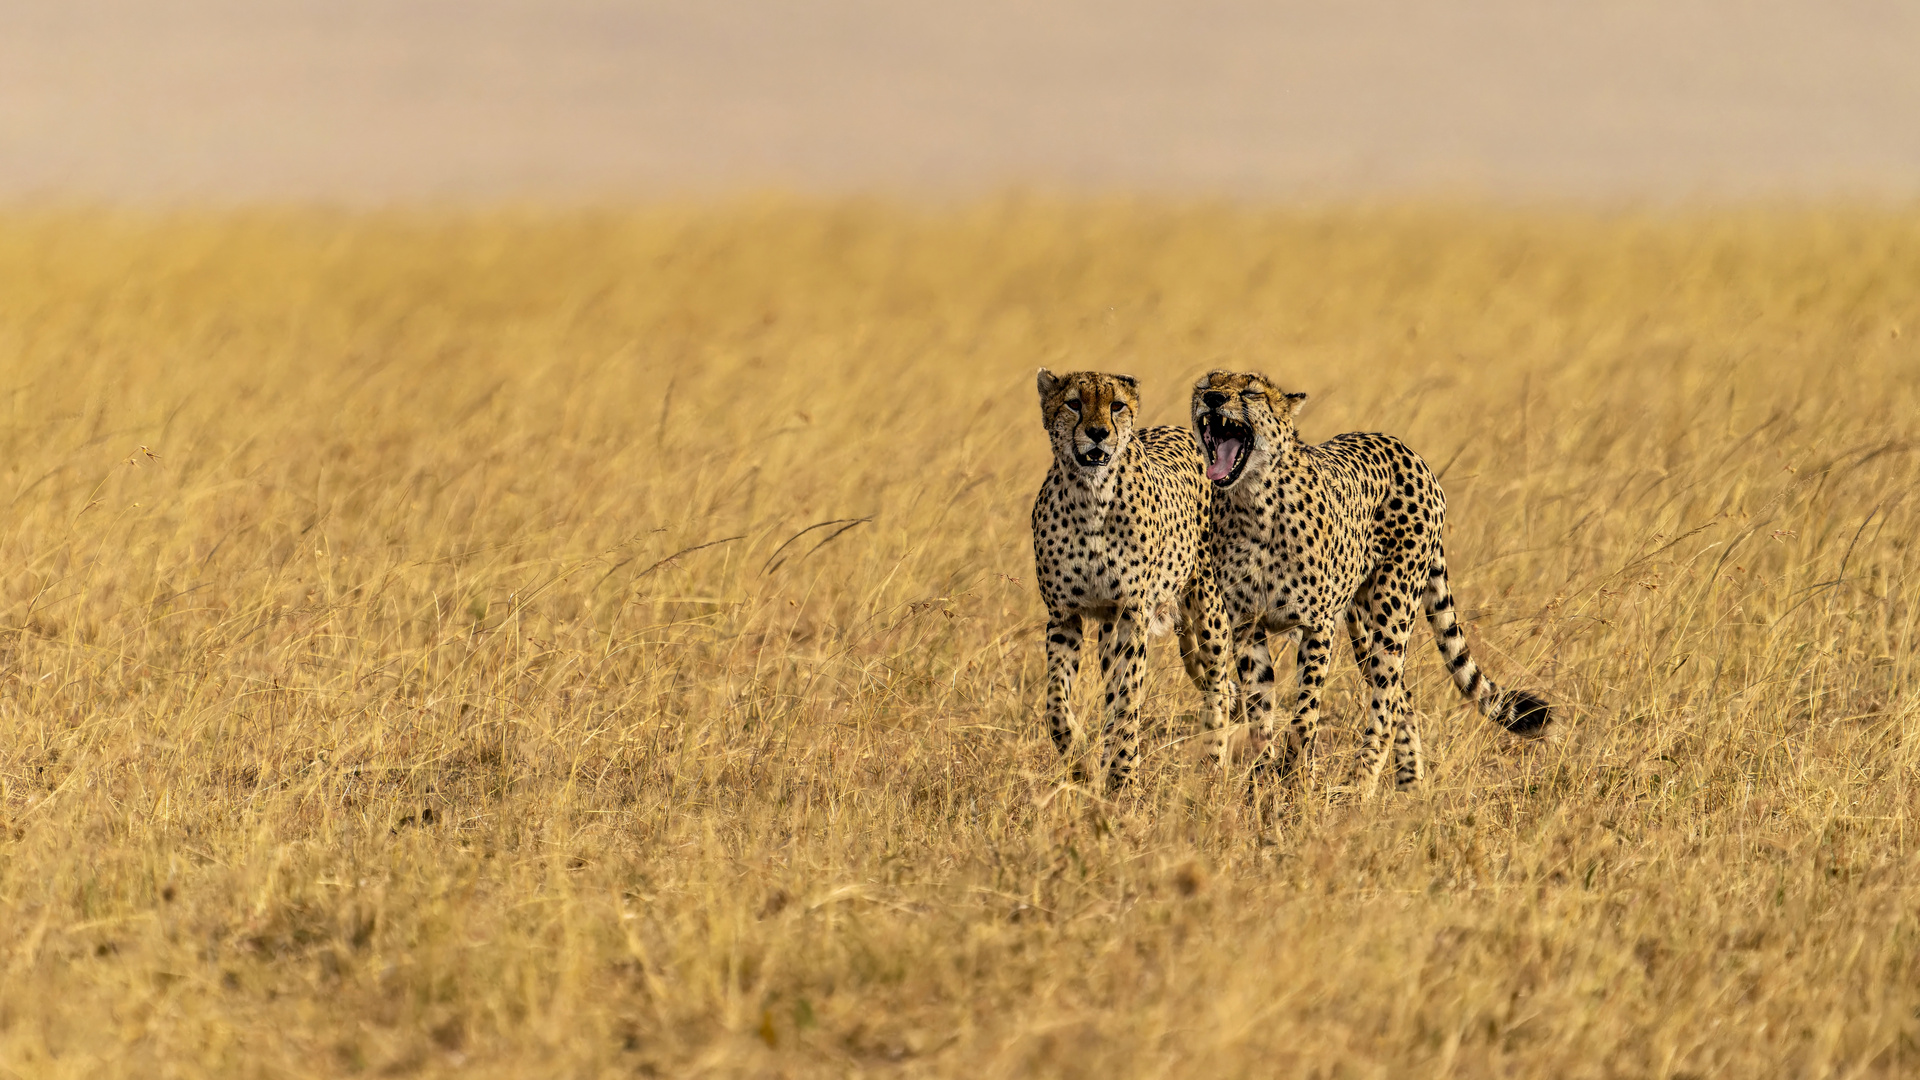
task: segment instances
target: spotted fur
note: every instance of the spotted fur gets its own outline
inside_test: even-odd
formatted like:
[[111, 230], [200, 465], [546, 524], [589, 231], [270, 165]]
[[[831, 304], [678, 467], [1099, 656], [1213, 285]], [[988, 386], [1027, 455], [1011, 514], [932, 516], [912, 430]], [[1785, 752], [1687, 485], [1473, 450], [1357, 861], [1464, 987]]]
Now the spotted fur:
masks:
[[1193, 435], [1179, 427], [1134, 428], [1139, 400], [1133, 377], [1084, 372], [1056, 376], [1042, 368], [1037, 376], [1042, 416], [1052, 441], [1054, 460], [1036, 500], [1032, 517], [1037, 583], [1048, 611], [1046, 716], [1052, 740], [1064, 755], [1084, 737], [1070, 702], [1088, 622], [1099, 625], [1106, 716], [1100, 761], [1110, 788], [1125, 784], [1135, 766], [1146, 639], [1176, 629], [1187, 674], [1203, 694], [1208, 751], [1216, 764], [1224, 760], [1226, 698], [1231, 693], [1228, 625], [1211, 565], [1209, 527], [1213, 490], [1202, 475], [1203, 461]]
[[[1208, 456], [1207, 475], [1219, 491], [1214, 508], [1214, 553], [1237, 647], [1241, 708], [1269, 766], [1289, 771], [1311, 754], [1335, 628], [1342, 625], [1368, 687], [1369, 719], [1354, 781], [1371, 786], [1383, 765], [1391, 734], [1397, 787], [1419, 784], [1426, 770], [1403, 676], [1406, 646], [1416, 614], [1424, 613], [1456, 686], [1486, 716], [1517, 734], [1537, 734], [1553, 719], [1546, 700], [1527, 690], [1502, 690], [1479, 671], [1456, 618], [1443, 549], [1445, 497], [1430, 467], [1400, 440], [1385, 434], [1349, 433], [1315, 446], [1300, 440], [1293, 420], [1306, 394], [1283, 392], [1262, 375], [1215, 371], [1199, 380], [1191, 396], [1195, 429]], [[1285, 743], [1273, 741], [1272, 695], [1275, 677], [1266, 636], [1298, 631], [1298, 691]]]

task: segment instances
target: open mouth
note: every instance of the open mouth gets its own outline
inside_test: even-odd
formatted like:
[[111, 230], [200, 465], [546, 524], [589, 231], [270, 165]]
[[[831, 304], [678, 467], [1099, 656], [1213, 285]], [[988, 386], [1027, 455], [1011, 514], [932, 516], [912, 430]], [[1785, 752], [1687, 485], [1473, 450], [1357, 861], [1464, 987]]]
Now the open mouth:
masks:
[[1085, 452], [1075, 451], [1076, 461], [1083, 467], [1101, 467], [1111, 463], [1111, 454], [1103, 448], [1096, 447]]
[[1205, 475], [1219, 487], [1229, 487], [1236, 481], [1246, 462], [1252, 442], [1252, 430], [1248, 425], [1229, 420], [1217, 414], [1208, 414], [1201, 419], [1199, 426], [1200, 438], [1208, 459]]

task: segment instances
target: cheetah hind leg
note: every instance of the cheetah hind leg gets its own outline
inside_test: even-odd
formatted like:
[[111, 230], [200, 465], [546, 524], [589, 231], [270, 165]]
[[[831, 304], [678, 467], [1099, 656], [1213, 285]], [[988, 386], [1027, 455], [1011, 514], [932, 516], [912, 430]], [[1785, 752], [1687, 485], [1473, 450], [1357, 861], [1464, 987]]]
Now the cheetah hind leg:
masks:
[[1402, 613], [1411, 613], [1417, 593], [1406, 567], [1379, 572], [1364, 594], [1365, 610], [1362, 621], [1367, 633], [1366, 657], [1361, 663], [1362, 680], [1368, 700], [1369, 716], [1352, 784], [1362, 792], [1371, 791], [1387, 759], [1390, 739], [1395, 762], [1395, 787], [1401, 791], [1417, 787], [1425, 776], [1421, 747], [1403, 674], [1411, 622]]
[[[1344, 626], [1353, 658], [1364, 680], [1369, 668], [1370, 636], [1365, 620], [1366, 608], [1364, 588], [1347, 606], [1344, 618]], [[1343, 785], [1339, 790], [1331, 793], [1336, 799], [1351, 793], [1351, 787]]]

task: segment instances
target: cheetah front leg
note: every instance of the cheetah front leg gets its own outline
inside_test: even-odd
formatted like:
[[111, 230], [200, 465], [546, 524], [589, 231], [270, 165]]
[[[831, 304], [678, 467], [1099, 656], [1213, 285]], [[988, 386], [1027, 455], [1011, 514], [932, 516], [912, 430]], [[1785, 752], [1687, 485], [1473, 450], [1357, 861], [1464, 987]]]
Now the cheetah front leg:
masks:
[[1108, 790], [1116, 790], [1125, 785], [1131, 776], [1137, 755], [1140, 695], [1144, 671], [1142, 660], [1146, 638], [1132, 610], [1123, 609], [1101, 627], [1101, 665], [1105, 680], [1105, 735], [1102, 761]]
[[1238, 696], [1235, 705], [1236, 719], [1247, 726], [1250, 752], [1257, 774], [1270, 770], [1271, 745], [1273, 737], [1272, 698], [1275, 678], [1267, 632], [1257, 621], [1250, 621], [1235, 626], [1231, 634], [1237, 653]]
[[[1072, 694], [1080, 663], [1081, 647], [1083, 640], [1082, 617], [1076, 613], [1051, 617], [1047, 625], [1046, 640], [1047, 674], [1045, 710], [1050, 735], [1059, 752], [1064, 755], [1069, 753], [1081, 736], [1080, 726], [1073, 712]], [[1085, 771], [1076, 766], [1076, 776]]]
[[1302, 629], [1297, 655], [1298, 688], [1294, 711], [1285, 746], [1281, 750], [1281, 771], [1287, 774], [1299, 769], [1311, 770], [1313, 749], [1318, 728], [1321, 700], [1330, 660], [1331, 640], [1326, 628], [1307, 626]]
[[1231, 638], [1220, 594], [1210, 574], [1204, 574], [1184, 600], [1184, 619], [1180, 635], [1181, 659], [1190, 679], [1202, 694], [1205, 749], [1211, 768], [1222, 771], [1226, 765], [1227, 738], [1226, 713], [1232, 694], [1228, 654]]
[[1354, 661], [1364, 680], [1369, 674], [1370, 636], [1366, 612], [1364, 588], [1348, 605], [1345, 614], [1345, 628]]
[[1358, 600], [1348, 605], [1345, 617], [1345, 628], [1356, 665], [1365, 671], [1369, 654], [1369, 638], [1363, 605]]

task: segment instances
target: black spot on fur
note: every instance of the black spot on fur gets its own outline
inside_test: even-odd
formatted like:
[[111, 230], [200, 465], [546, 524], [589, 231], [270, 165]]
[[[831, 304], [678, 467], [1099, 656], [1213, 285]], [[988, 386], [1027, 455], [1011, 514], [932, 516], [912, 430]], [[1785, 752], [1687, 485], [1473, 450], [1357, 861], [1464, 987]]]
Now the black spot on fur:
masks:
[[1519, 735], [1538, 735], [1552, 722], [1553, 716], [1550, 704], [1535, 693], [1523, 690], [1513, 690], [1506, 695], [1506, 706], [1502, 712], [1501, 719], [1507, 730]]

